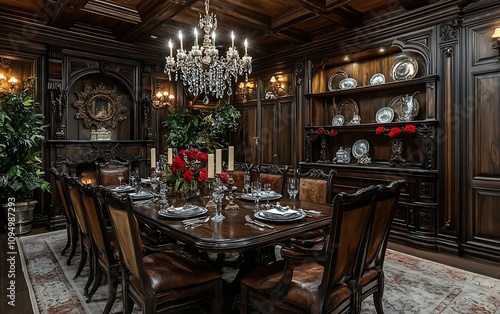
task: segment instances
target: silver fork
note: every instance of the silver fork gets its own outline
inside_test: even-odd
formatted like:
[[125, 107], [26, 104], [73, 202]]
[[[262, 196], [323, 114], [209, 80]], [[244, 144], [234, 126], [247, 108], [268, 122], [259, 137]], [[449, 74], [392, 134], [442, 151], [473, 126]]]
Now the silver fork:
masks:
[[207, 216], [205, 219], [199, 222], [189, 224], [185, 224], [185, 229], [192, 229], [206, 224], [210, 219], [211, 218]]
[[255, 220], [252, 220], [249, 215], [246, 215], [245, 218], [246, 221], [251, 224], [254, 224], [262, 228], [266, 228], [274, 229], [274, 227], [270, 225], [263, 223], [260, 222]]

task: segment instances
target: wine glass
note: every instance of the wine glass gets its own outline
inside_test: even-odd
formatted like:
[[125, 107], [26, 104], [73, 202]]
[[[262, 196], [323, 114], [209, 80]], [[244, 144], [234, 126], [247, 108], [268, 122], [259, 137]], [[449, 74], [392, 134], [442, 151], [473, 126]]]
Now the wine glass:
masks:
[[287, 189], [288, 193], [290, 197], [291, 198], [292, 198], [293, 209], [295, 209], [295, 200], [296, 196], [298, 193], [298, 180], [295, 178], [291, 178], [288, 180]]
[[217, 222], [221, 221], [225, 218], [222, 214], [222, 200], [224, 196], [224, 191], [225, 187], [223, 183], [219, 180], [215, 180], [212, 184], [212, 192], [211, 190], [213, 201], [217, 203], [216, 208], [215, 215], [211, 219]]
[[151, 184], [153, 195], [155, 192], [156, 188], [157, 188], [159, 183], [159, 179], [158, 177], [153, 175], [150, 179], [150, 186]]
[[119, 173], [117, 176], [117, 178], [119, 181], [119, 185], [121, 188], [122, 184], [122, 181], [124, 177], [123, 173]]
[[256, 181], [257, 182], [252, 182], [251, 187], [251, 192], [256, 202], [256, 207], [255, 211], [258, 212], [259, 210], [259, 201], [262, 196], [262, 187], [260, 182]]
[[251, 186], [250, 181], [251, 183], [250, 174], [248, 172], [245, 172], [244, 177], [244, 193], [249, 193], [250, 191], [250, 184]]
[[267, 204], [266, 202], [266, 208], [269, 208], [270, 206], [269, 201], [271, 197], [272, 190], [271, 188], [271, 184], [269, 183], [265, 183], [263, 186], [266, 197]]
[[166, 182], [160, 182], [159, 187], [160, 185], [160, 194], [161, 198], [158, 202], [162, 208], [168, 207], [168, 200], [166, 197], [168, 187]]

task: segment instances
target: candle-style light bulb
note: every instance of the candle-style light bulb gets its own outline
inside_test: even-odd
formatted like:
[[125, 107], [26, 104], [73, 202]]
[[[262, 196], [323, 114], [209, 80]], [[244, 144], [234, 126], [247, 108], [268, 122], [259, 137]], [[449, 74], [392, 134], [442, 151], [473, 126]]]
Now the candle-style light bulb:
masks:
[[215, 30], [212, 34], [212, 38], [213, 40], [212, 44], [215, 49], [215, 37], [216, 39]]
[[232, 46], [230, 46], [234, 48], [234, 40], [235, 38], [233, 30], [231, 33]]
[[245, 51], [245, 55], [247, 55], [248, 42], [246, 38], [244, 42]]
[[183, 49], [183, 42], [182, 33], [183, 32], [179, 31], [180, 48], [182, 51]]
[[172, 51], [173, 45], [171, 40], [169, 38], [168, 46], [170, 50], [170, 57], [174, 56], [173, 55]]
[[194, 46], [198, 46], [198, 33], [196, 27], [194, 29], [195, 42], [194, 40]]

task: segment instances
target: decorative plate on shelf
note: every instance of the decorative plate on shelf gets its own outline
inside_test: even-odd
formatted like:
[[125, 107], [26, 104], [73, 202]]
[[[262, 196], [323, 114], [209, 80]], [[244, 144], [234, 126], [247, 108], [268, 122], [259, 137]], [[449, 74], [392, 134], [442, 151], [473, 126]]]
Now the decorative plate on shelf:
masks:
[[344, 116], [340, 115], [335, 115], [332, 119], [332, 125], [335, 126], [341, 126], [343, 125], [345, 120]]
[[391, 123], [394, 117], [394, 112], [393, 108], [389, 107], [383, 107], [378, 110], [376, 114], [376, 122], [379, 123]]
[[341, 70], [335, 73], [329, 78], [328, 83], [328, 87], [329, 91], [334, 91], [340, 89], [339, 85], [342, 80], [348, 77], [348, 76], [346, 72]]
[[396, 81], [408, 80], [413, 79], [416, 75], [418, 71], [418, 62], [414, 58], [408, 57], [404, 57], [397, 60], [393, 65], [390, 73], [393, 80]]
[[369, 145], [368, 141], [364, 139], [359, 139], [361, 140], [356, 141], [352, 147], [351, 152], [353, 156], [357, 159], [359, 159], [363, 157], [363, 156], [367, 156], [369, 152]]
[[413, 97], [413, 102], [411, 106], [408, 106], [404, 101], [404, 97], [407, 97], [407, 95], [399, 95], [391, 100], [388, 106], [393, 109], [395, 118], [394, 120], [398, 122], [413, 121], [418, 114], [420, 105], [417, 99]]
[[355, 88], [357, 85], [357, 81], [353, 78], [344, 78], [339, 84], [339, 86], [342, 90]]
[[340, 114], [345, 117], [344, 118], [344, 124], [351, 124], [352, 121], [355, 116], [359, 114], [359, 109], [357, 103], [352, 99], [349, 98], [344, 100], [339, 104], [340, 110]]
[[377, 85], [384, 84], [385, 82], [385, 78], [384, 74], [380, 73], [377, 73], [373, 75], [370, 80], [370, 85]]

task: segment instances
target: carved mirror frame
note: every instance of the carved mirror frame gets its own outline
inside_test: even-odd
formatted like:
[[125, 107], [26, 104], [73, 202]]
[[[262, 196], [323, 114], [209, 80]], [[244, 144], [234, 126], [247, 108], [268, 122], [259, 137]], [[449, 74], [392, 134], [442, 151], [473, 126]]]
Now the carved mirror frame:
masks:
[[90, 128], [94, 125], [98, 128], [105, 128], [107, 127], [116, 128], [119, 122], [124, 120], [128, 117], [124, 114], [127, 108], [123, 105], [123, 101], [126, 95], [119, 94], [116, 87], [110, 88], [101, 83], [95, 88], [93, 88], [89, 85], [85, 83], [83, 92], [76, 92], [77, 96], [77, 101], [72, 105], [79, 110], [78, 111], [75, 116], [76, 119], [83, 119], [86, 128]]

